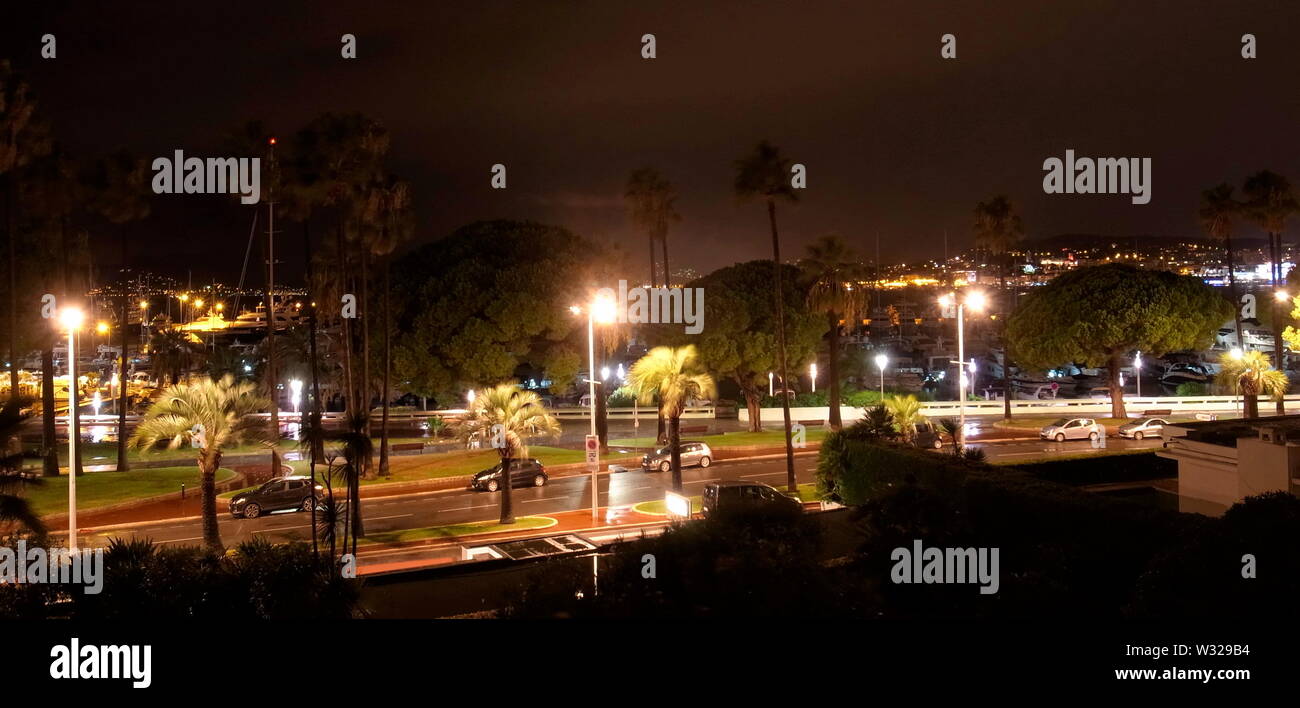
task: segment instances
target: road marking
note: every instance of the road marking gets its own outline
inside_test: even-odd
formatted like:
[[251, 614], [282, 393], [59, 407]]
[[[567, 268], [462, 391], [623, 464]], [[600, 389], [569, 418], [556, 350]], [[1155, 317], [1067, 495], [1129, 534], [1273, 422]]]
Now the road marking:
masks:
[[412, 514], [394, 515], [389, 516], [373, 517], [363, 517], [363, 520], [368, 521], [374, 521], [387, 519], [402, 518], [410, 517], [414, 515], [413, 512]]

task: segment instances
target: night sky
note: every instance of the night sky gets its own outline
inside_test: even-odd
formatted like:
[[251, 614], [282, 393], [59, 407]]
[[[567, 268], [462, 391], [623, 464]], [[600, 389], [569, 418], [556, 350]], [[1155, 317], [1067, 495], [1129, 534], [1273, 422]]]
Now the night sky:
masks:
[[[786, 254], [796, 255], [817, 236], [838, 231], [871, 257], [877, 232], [884, 261], [939, 256], [945, 229], [953, 252], [970, 244], [974, 203], [1003, 191], [1019, 204], [1030, 237], [1070, 233], [1196, 235], [1199, 191], [1268, 167], [1300, 183], [1300, 8], [1293, 2], [914, 2], [836, 3], [800, 2], [316, 2], [15, 3], [5, 10], [0, 52], [26, 74], [58, 136], [75, 154], [93, 156], [123, 147], [149, 159], [181, 149], [194, 156], [215, 156], [222, 136], [249, 119], [262, 119], [286, 135], [323, 111], [361, 111], [385, 123], [392, 135], [391, 170], [412, 181], [422, 243], [478, 218], [531, 218], [625, 246], [637, 274], [645, 272], [644, 239], [627, 223], [621, 191], [631, 169], [655, 166], [679, 187], [681, 220], [670, 234], [670, 261], [702, 271], [771, 254], [765, 214], [758, 205], [739, 205], [731, 193], [733, 161], [766, 137], [810, 171], [800, 204], [780, 212]], [[132, 251], [139, 264], [201, 279], [239, 275], [250, 210], [216, 198], [164, 195], [155, 200], [155, 217], [134, 228]], [[1071, 147], [1084, 157], [1151, 157], [1155, 164], [1152, 202], [1134, 206], [1126, 195], [1044, 195], [1042, 161]], [[58, 59], [39, 60], [39, 37], [48, 31], [57, 35]], [[508, 190], [489, 189], [490, 166], [501, 161], [509, 170]], [[940, 59], [940, 35], [956, 34], [958, 59]], [[344, 32], [358, 36], [358, 59], [338, 56]], [[1240, 36], [1255, 33], [1259, 59], [1242, 60]], [[658, 59], [641, 59], [640, 36], [656, 34]], [[115, 234], [103, 231], [102, 254], [116, 258]], [[1300, 217], [1287, 231], [1300, 234]]]

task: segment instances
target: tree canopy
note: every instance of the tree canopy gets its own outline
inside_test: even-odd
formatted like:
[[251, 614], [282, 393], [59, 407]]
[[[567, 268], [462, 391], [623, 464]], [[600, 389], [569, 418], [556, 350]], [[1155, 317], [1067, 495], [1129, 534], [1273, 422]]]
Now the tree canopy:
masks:
[[1047, 368], [1066, 362], [1080, 362], [1089, 366], [1109, 368], [1114, 417], [1125, 415], [1117, 378], [1122, 356], [1135, 350], [1157, 357], [1171, 351], [1205, 348], [1212, 343], [1215, 330], [1232, 317], [1232, 306], [1211, 288], [1195, 277], [1142, 269], [1124, 264], [1110, 264], [1080, 268], [1062, 275], [1026, 296], [1008, 323], [1007, 335], [1021, 362], [1030, 367]]

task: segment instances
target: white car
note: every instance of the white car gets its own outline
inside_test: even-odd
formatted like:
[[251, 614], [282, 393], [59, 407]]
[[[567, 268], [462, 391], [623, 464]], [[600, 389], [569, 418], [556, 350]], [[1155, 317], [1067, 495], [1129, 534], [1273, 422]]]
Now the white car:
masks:
[[1167, 419], [1156, 417], [1149, 418], [1139, 418], [1119, 427], [1118, 432], [1121, 437], [1141, 440], [1147, 437], [1163, 437], [1163, 426], [1170, 424]]
[[1092, 419], [1086, 418], [1061, 418], [1046, 426], [1040, 430], [1040, 438], [1059, 442], [1082, 439], [1097, 440], [1105, 436], [1105, 428]]

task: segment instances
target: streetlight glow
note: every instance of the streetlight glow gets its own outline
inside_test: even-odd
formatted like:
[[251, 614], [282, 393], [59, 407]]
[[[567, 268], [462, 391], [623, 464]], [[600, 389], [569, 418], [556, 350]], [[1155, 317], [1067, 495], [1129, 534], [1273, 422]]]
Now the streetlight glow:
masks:
[[987, 296], [981, 291], [974, 291], [967, 294], [965, 298], [965, 306], [970, 309], [976, 311], [981, 311], [987, 306]]
[[84, 322], [85, 316], [82, 310], [76, 307], [65, 307], [59, 313], [59, 322], [63, 329], [72, 330], [80, 329]]
[[882, 401], [884, 396], [884, 381], [883, 374], [888, 362], [888, 355], [882, 352], [878, 354], [873, 358], [878, 368], [880, 376], [880, 386]]

